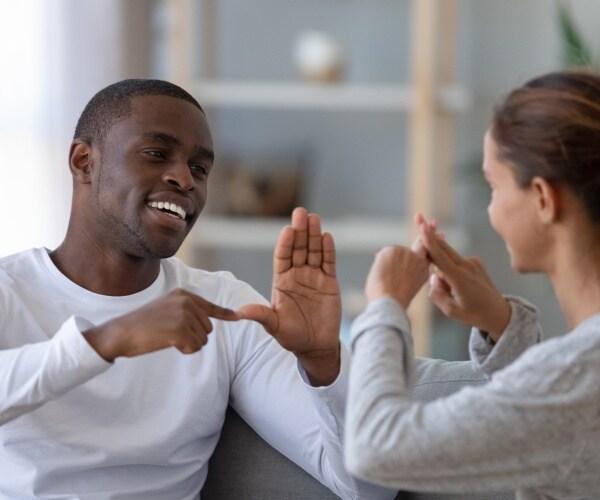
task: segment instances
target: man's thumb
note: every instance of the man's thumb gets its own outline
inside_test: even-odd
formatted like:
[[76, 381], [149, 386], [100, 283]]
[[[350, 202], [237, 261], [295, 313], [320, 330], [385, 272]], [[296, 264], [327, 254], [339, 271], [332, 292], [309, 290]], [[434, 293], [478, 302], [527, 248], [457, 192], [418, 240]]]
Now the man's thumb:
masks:
[[270, 307], [258, 304], [250, 304], [241, 307], [241, 308], [235, 312], [243, 319], [255, 321], [262, 325], [268, 333], [273, 334], [277, 331], [278, 322], [277, 319], [277, 315]]

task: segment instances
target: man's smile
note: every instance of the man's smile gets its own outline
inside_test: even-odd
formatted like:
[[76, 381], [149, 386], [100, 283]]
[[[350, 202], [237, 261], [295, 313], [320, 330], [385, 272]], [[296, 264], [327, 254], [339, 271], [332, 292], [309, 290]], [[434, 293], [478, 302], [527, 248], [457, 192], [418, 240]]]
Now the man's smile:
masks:
[[175, 203], [171, 203], [167, 201], [153, 201], [148, 203], [148, 207], [155, 208], [173, 217], [177, 217], [185, 221], [187, 213], [185, 209]]

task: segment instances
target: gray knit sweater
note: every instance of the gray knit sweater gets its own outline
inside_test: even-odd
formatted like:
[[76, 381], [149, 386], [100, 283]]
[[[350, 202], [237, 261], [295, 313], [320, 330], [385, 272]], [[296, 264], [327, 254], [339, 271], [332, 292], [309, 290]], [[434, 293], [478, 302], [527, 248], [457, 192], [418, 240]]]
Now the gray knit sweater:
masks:
[[351, 333], [353, 352], [346, 433], [346, 463], [352, 473], [368, 481], [405, 490], [449, 492], [477, 492], [516, 489], [518, 499], [600, 499], [600, 314], [589, 318], [568, 334], [527, 348], [539, 338], [540, 330], [535, 309], [524, 301], [511, 297], [512, 319], [498, 343], [492, 346], [478, 330], [473, 330], [470, 342], [471, 362], [491, 378], [482, 386], [464, 388], [450, 396], [429, 402], [416, 402], [411, 396], [415, 365], [409, 324], [404, 312], [394, 300], [384, 299], [374, 302], [354, 322]]

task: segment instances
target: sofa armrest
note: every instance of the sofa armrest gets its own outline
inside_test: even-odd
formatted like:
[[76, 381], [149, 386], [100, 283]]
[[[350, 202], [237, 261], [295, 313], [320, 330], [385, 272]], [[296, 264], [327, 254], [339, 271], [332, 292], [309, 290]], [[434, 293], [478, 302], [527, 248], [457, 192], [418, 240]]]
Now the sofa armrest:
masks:
[[326, 500], [339, 498], [316, 479], [268, 444], [253, 431], [234, 410], [228, 408], [220, 439], [213, 455], [210, 460], [207, 479], [201, 493], [201, 500], [266, 500], [279, 499], [300, 500], [321, 499]]

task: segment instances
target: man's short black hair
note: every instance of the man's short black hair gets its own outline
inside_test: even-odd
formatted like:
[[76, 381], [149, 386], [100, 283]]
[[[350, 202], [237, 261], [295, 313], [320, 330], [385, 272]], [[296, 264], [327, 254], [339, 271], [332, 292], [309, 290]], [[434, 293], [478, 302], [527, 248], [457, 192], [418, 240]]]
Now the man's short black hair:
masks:
[[96, 93], [88, 103], [80, 116], [76, 126], [73, 139], [80, 139], [92, 144], [97, 144], [102, 150], [104, 140], [108, 131], [116, 121], [128, 115], [131, 110], [131, 98], [139, 96], [151, 96], [160, 95], [173, 97], [185, 100], [203, 111], [197, 100], [181, 87], [166, 81], [154, 79], [126, 79], [110, 85]]

